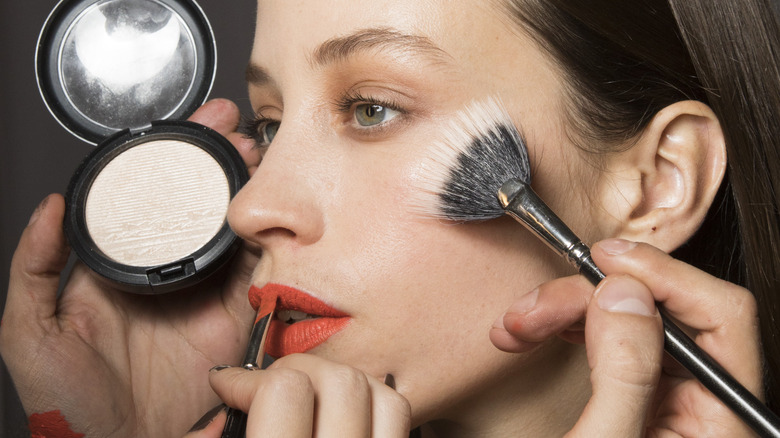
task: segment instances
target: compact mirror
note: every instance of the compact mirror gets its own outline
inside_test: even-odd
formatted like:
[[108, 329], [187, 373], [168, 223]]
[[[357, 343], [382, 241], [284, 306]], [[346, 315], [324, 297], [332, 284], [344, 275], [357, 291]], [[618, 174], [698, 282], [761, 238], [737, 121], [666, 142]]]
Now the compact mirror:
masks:
[[212, 30], [201, 8], [192, 0], [62, 0], [53, 10], [40, 33], [36, 55], [36, 72], [41, 95], [51, 114], [72, 134], [98, 147], [84, 160], [72, 178], [66, 194], [67, 207], [64, 228], [70, 244], [81, 259], [96, 272], [135, 293], [162, 293], [191, 285], [214, 273], [237, 249], [238, 239], [226, 223], [227, 205], [249, 177], [241, 157], [224, 137], [204, 126], [183, 120], [206, 100], [215, 76], [216, 48]]
[[96, 144], [106, 137], [123, 129], [137, 130], [149, 126], [151, 120], [176, 120], [185, 118], [206, 100], [215, 76], [216, 50], [212, 30], [201, 9], [192, 1], [131, 0], [67, 0], [59, 3], [47, 20], [39, 39], [36, 58], [36, 71], [41, 94], [51, 113], [66, 129], [89, 143]]

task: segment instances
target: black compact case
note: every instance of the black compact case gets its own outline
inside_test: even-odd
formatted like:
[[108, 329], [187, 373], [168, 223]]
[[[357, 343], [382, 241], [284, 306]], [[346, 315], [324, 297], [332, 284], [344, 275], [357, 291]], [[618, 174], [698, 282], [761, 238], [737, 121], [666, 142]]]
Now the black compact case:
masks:
[[[63, 0], [53, 9], [40, 34], [36, 56], [36, 72], [41, 95], [50, 112], [63, 127], [82, 140], [97, 145], [73, 175], [66, 194], [65, 233], [76, 254], [85, 264], [126, 291], [148, 294], [162, 293], [193, 285], [215, 272], [231, 258], [240, 242], [226, 222], [227, 204], [249, 178], [243, 160], [227, 139], [209, 128], [183, 120], [205, 102], [214, 79], [217, 58], [213, 32], [203, 11], [193, 0]], [[167, 254], [165, 241], [176, 247], [189, 234], [198, 235], [197, 242], [175, 253]], [[94, 188], [101, 177], [109, 173], [117, 188], [103, 184], [99, 190]], [[99, 197], [101, 207], [87, 215], [89, 199]], [[119, 257], [105, 248], [121, 246], [128, 257]], [[187, 213], [170, 221], [155, 212], [173, 215]], [[182, 168], [191, 162], [207, 170]], [[199, 179], [199, 172], [207, 172], [211, 177]], [[126, 168], [116, 169], [119, 157]]]

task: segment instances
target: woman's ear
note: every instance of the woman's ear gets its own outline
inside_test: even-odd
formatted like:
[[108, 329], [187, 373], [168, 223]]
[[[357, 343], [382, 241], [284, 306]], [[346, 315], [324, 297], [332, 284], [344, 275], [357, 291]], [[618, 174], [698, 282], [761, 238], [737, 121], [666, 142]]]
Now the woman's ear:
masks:
[[606, 159], [606, 171], [602, 173], [598, 185], [602, 209], [595, 214], [601, 215], [602, 223], [610, 224], [605, 232], [611, 236], [650, 243], [668, 252], [677, 248], [692, 236], [703, 221], [723, 178], [727, 161], [724, 137], [718, 119], [707, 105], [695, 101], [681, 101], [668, 106], [658, 113], [644, 130], [635, 145], [624, 152], [611, 155]]

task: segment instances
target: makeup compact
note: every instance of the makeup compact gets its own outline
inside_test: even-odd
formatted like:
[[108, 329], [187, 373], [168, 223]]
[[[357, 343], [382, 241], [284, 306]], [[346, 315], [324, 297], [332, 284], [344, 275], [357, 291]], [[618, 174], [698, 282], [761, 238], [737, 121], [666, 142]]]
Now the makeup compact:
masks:
[[85, 158], [71, 179], [66, 195], [65, 233], [76, 254], [89, 267], [127, 291], [150, 294], [167, 292], [195, 284], [221, 268], [235, 252], [240, 241], [225, 221], [229, 202], [249, 177], [244, 162], [228, 140], [210, 128], [183, 120], [206, 101], [216, 72], [216, 49], [212, 29], [201, 8], [192, 0], [63, 0], [52, 10], [40, 34], [36, 54], [36, 72], [40, 93], [51, 114], [73, 135], [97, 147]]

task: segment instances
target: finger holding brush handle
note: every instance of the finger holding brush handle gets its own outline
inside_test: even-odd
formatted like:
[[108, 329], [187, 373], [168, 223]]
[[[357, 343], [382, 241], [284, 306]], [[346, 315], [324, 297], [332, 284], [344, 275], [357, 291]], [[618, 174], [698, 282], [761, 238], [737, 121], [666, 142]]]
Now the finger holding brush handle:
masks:
[[[694, 347], [685, 346], [676, 354], [668, 342], [693, 342], [706, 347], [704, 359], [713, 361], [703, 367], [714, 370], [711, 375], [692, 379], [687, 370], [671, 362], [664, 365], [665, 376], [659, 397], [665, 406], [683, 401], [685, 410], [675, 411], [667, 408], [666, 415], [656, 421], [655, 427], [673, 430], [683, 430], [690, 425], [690, 415], [699, 419], [698, 424], [717, 424], [729, 430], [729, 436], [747, 436], [749, 431], [739, 429], [739, 422], [726, 420], [736, 415], [761, 436], [778, 436], [778, 420], [753, 393], [763, 397], [762, 379], [763, 375], [757, 319], [756, 301], [751, 293], [745, 289], [712, 276], [694, 267], [677, 260], [660, 250], [647, 244], [617, 239], [610, 239], [593, 246], [593, 257], [597, 264], [611, 277], [617, 274], [630, 276], [644, 284], [665, 315], [664, 325], [667, 349], [676, 360], [689, 368], [683, 361], [698, 359], [684, 355]], [[681, 333], [668, 333], [677, 326], [668, 324], [672, 317], [692, 334], [692, 339]], [[733, 412], [722, 409], [718, 399], [730, 407]]]
[[[670, 319], [664, 307], [659, 307], [664, 329], [664, 346], [667, 353], [696, 377], [700, 383], [719, 399], [752, 428], [763, 436], [780, 437], [780, 419], [707, 353], [703, 350]], [[590, 250], [544, 203], [526, 183], [516, 179], [512, 179], [503, 184], [498, 193], [499, 201], [508, 214], [525, 225], [551, 248], [563, 257], [594, 285], [598, 285], [605, 277], [593, 259]], [[755, 303], [750, 292], [744, 291], [740, 300], [731, 300], [740, 304], [736, 310], [733, 303], [723, 303], [722, 308], [745, 312], [745, 308], [753, 310], [751, 322], [755, 330]], [[697, 310], [693, 303], [677, 311], [677, 317], [683, 317]], [[697, 303], [712, 311], [721, 306], [712, 306], [711, 296]], [[669, 270], [665, 265], [655, 267], [666, 278]], [[668, 287], [664, 289], [667, 297], [674, 296], [675, 290]], [[760, 355], [754, 354], [752, 364], [760, 364]], [[683, 272], [681, 278], [690, 278], [693, 273]], [[745, 343], [745, 338], [735, 338], [734, 342]], [[679, 286], [690, 288], [693, 284], [685, 282]], [[759, 345], [755, 335], [753, 345]], [[725, 314], [721, 321], [728, 320]], [[745, 356], [738, 356], [743, 362]]]
[[251, 372], [239, 367], [228, 367], [212, 371], [209, 376], [212, 388], [226, 403], [248, 412], [246, 437], [260, 437], [309, 438], [315, 436], [397, 438], [410, 438], [410, 433], [411, 411], [409, 402], [393, 388], [393, 379], [391, 375], [374, 376], [350, 366], [334, 362], [312, 354], [298, 353], [281, 357], [263, 371]]
[[[580, 275], [555, 279], [541, 285], [508, 308], [491, 331], [491, 339], [498, 348], [510, 352], [526, 352], [555, 334], [571, 342], [586, 342], [589, 360], [595, 357], [605, 358], [595, 366], [591, 362], [594, 396], [589, 407], [590, 418], [583, 417], [577, 428], [594, 427], [598, 415], [616, 416], [618, 407], [629, 409], [619, 418], [631, 418], [628, 413], [649, 414], [647, 426], [658, 433], [671, 431], [682, 436], [751, 436], [746, 424], [675, 360], [660, 360], [653, 349], [655, 337], [661, 334], [660, 324], [654, 327], [648, 317], [636, 310], [642, 298], [660, 303], [668, 314], [678, 320], [720, 365], [753, 394], [762, 395], [762, 372], [754, 300], [749, 292], [688, 265], [649, 245], [616, 239], [596, 243], [592, 249], [593, 260], [608, 274], [595, 291]], [[664, 372], [651, 384], [630, 380], [650, 377], [660, 363]], [[642, 392], [642, 388], [656, 390], [651, 404], [639, 397], [626, 398]], [[625, 299], [620, 306], [613, 306], [601, 299], [621, 293]], [[585, 332], [567, 330], [587, 319]], [[774, 436], [770, 424], [760, 430], [760, 436]], [[597, 382], [607, 388], [596, 389]], [[707, 427], [717, 427], [717, 434]], [[609, 294], [603, 294], [604, 289], [611, 289]]]

